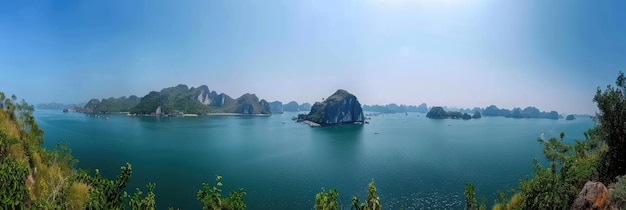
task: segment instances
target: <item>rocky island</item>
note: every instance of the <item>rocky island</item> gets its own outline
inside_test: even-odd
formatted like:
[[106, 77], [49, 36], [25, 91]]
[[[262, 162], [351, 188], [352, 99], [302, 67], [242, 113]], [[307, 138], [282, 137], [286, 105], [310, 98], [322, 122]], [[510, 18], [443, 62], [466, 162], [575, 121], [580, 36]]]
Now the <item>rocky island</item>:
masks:
[[480, 113], [481, 112], [476, 111], [473, 115], [469, 115], [468, 113], [463, 113], [456, 111], [445, 111], [443, 107], [437, 106], [431, 108], [431, 110], [427, 113], [426, 117], [432, 119], [461, 119], [465, 120], [474, 119], [478, 119], [482, 117]]
[[357, 97], [344, 90], [340, 89], [327, 98], [322, 102], [317, 102], [312, 106], [309, 114], [305, 115], [300, 115], [297, 119], [303, 120], [313, 126], [319, 125], [324, 126], [352, 124], [362, 124], [365, 120], [361, 105], [358, 101]]
[[176, 86], [165, 88], [160, 91], [152, 91], [143, 97], [140, 98], [136, 96], [104, 99], [100, 100], [96, 99], [92, 99], [79, 111], [86, 113], [108, 114], [113, 113], [129, 113], [129, 115], [152, 116], [186, 116], [209, 115], [257, 115], [266, 116], [271, 115], [270, 104], [266, 100], [261, 100], [254, 94], [247, 93], [235, 99], [223, 93], [218, 94], [216, 91], [210, 91], [205, 84], [196, 88], [181, 84]]

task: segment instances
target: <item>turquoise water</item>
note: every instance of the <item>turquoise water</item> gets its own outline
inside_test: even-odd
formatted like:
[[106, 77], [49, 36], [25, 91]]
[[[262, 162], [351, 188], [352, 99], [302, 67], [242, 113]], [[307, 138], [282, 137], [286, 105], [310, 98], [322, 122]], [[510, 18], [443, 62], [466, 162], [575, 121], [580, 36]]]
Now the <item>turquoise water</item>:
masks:
[[584, 138], [583, 132], [595, 125], [591, 119], [579, 119], [572, 121], [540, 119], [513, 119], [494, 117], [475, 120], [433, 120], [425, 118], [424, 114], [388, 114], [372, 117], [369, 124], [358, 126], [323, 127], [313, 128], [289, 120], [298, 113], [288, 113], [264, 117], [232, 116], [214, 116], [170, 118], [164, 117], [129, 117], [122, 115], [110, 115], [108, 120], [78, 113], [63, 113], [59, 110], [38, 110], [35, 114], [37, 121], [46, 133], [44, 146], [49, 147], [59, 142], [68, 142], [73, 151], [73, 155], [80, 160], [78, 167], [97, 169], [111, 179], [119, 172], [119, 167], [128, 162], [133, 165], [133, 174], [127, 190], [134, 193], [134, 188], [141, 187], [144, 192], [146, 183], [155, 181], [157, 208], [200, 209], [200, 203], [195, 199], [202, 182], [214, 183], [215, 175], [223, 175], [224, 192], [243, 187], [248, 194], [244, 197], [249, 209], [309, 209], [313, 207], [315, 195], [322, 187], [339, 189], [340, 204], [348, 210], [352, 194], [364, 199], [368, 182], [374, 179], [384, 209], [461, 209], [464, 204], [463, 190], [465, 182], [472, 182], [478, 190], [478, 197], [487, 196], [493, 201], [495, 192], [517, 186], [518, 180], [531, 172], [532, 157], [541, 157], [541, 146], [535, 141], [541, 134], [558, 136], [559, 131], [566, 132], [567, 141]]

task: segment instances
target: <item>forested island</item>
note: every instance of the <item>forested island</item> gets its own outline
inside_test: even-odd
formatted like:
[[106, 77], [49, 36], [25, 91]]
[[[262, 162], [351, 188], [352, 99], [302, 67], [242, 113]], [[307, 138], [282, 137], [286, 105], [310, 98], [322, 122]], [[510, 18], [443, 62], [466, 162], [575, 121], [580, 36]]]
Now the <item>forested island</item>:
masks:
[[461, 111], [447, 111], [442, 107], [438, 106], [432, 107], [428, 113], [427, 112], [427, 117], [433, 119], [465, 119], [480, 118], [483, 116], [492, 117], [497, 116], [501, 116], [509, 118], [534, 118], [559, 119], [559, 114], [555, 111], [547, 112], [543, 112], [538, 109], [534, 107], [527, 107], [523, 109], [519, 108], [514, 108], [513, 110], [503, 109], [499, 109], [496, 105], [491, 105], [483, 109], [477, 108], [472, 109], [473, 113], [474, 114], [470, 115], [471, 111], [468, 109], [461, 109]]
[[426, 117], [432, 119], [462, 119], [466, 120], [473, 119], [478, 119], [482, 117], [480, 113], [481, 112], [476, 111], [473, 115], [469, 115], [468, 113], [462, 113], [458, 111], [445, 111], [443, 107], [432, 107], [430, 111], [427, 113]]
[[94, 98], [88, 101], [83, 107], [75, 108], [75, 111], [87, 113], [107, 114], [116, 113], [128, 113], [132, 115], [169, 116], [192, 115], [231, 114], [254, 115], [260, 115], [281, 114], [285, 111], [293, 112], [302, 111], [309, 111], [312, 106], [308, 103], [299, 104], [293, 101], [283, 105], [281, 101], [268, 102], [262, 99], [261, 100], [254, 94], [247, 93], [235, 99], [226, 94], [210, 91], [205, 84], [196, 88], [181, 84], [174, 87], [165, 88], [160, 91], [152, 91], [143, 97], [140, 98], [133, 95], [126, 97], [125, 96], [117, 98], [112, 97], [100, 100]]
[[572, 114], [566, 116], [566, 120], [575, 120], [576, 119], [574, 115]]
[[125, 112], [133, 115], [168, 116], [191, 115], [226, 114], [261, 115], [271, 115], [271, 110], [270, 105], [266, 100], [261, 100], [254, 94], [245, 94], [238, 98], [234, 99], [226, 94], [208, 90], [207, 86], [203, 85], [196, 88], [181, 84], [174, 87], [165, 88], [160, 91], [153, 91], [140, 98], [136, 96], [102, 99], [101, 101], [97, 99], [91, 99], [79, 112], [104, 114]]
[[559, 113], [556, 111], [544, 112], [534, 107], [527, 107], [523, 109], [519, 108], [515, 108], [511, 110], [505, 109], [500, 109], [494, 105], [486, 107], [482, 114], [485, 116], [503, 116], [509, 118], [538, 118], [555, 119], [559, 119]]

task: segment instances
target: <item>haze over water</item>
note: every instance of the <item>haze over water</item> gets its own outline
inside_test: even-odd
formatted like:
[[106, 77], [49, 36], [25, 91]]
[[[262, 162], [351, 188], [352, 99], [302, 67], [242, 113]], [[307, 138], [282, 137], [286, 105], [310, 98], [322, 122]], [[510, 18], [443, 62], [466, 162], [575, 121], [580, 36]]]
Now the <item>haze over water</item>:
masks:
[[543, 132], [545, 136], [557, 136], [560, 131], [566, 132], [566, 142], [584, 138], [583, 132], [595, 125], [588, 117], [572, 121], [541, 119], [512, 119], [500, 117], [487, 117], [471, 120], [432, 120], [419, 113], [388, 114], [372, 117], [368, 125], [312, 128], [289, 120], [295, 113], [276, 114], [269, 117], [215, 116], [175, 118], [161, 117], [129, 117], [122, 115], [110, 115], [108, 120], [78, 113], [63, 113], [59, 110], [36, 110], [36, 121], [46, 133], [44, 146], [49, 147], [61, 141], [69, 142], [74, 156], [80, 160], [79, 168], [98, 168], [109, 179], [119, 173], [119, 167], [128, 162], [133, 165], [133, 174], [127, 192], [139, 187], [145, 192], [145, 183], [154, 182], [158, 210], [170, 207], [185, 209], [199, 209], [201, 204], [195, 199], [202, 182], [214, 183], [215, 175], [223, 175], [224, 194], [241, 186], [248, 194], [244, 197], [249, 209], [309, 209], [313, 207], [315, 196], [322, 188], [339, 190], [339, 200], [344, 209], [348, 207], [352, 195], [364, 198], [368, 181], [374, 179], [383, 206], [387, 209], [462, 208], [464, 183], [471, 182], [479, 189], [477, 196], [488, 196], [491, 203], [496, 191], [516, 187], [519, 180], [531, 172], [532, 157], [541, 157], [541, 145], [535, 141]]

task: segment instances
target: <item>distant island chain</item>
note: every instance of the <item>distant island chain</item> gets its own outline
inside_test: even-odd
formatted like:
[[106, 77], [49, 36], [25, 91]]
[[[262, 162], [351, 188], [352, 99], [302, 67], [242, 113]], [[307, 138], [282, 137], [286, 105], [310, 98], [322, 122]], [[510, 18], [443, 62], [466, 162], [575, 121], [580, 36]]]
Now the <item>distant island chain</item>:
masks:
[[[226, 94], [212, 91], [205, 85], [190, 88], [182, 83], [176, 86], [165, 88], [160, 91], [152, 91], [140, 98], [134, 95], [116, 98], [112, 97], [100, 100], [93, 98], [83, 105], [75, 105], [65, 106], [59, 103], [39, 104], [37, 108], [63, 108], [65, 112], [73, 111], [78, 112], [98, 114], [125, 113], [130, 116], [188, 116], [211, 115], [243, 115], [266, 116], [288, 112], [308, 111], [308, 114], [300, 114], [293, 119], [314, 126], [319, 126], [367, 123], [363, 112], [392, 113], [413, 112], [426, 113], [426, 118], [437, 119], [479, 119], [484, 116], [488, 117], [499, 116], [510, 118], [535, 118], [558, 119], [564, 117], [555, 111], [545, 112], [533, 107], [506, 109], [501, 109], [493, 104], [484, 108], [462, 109], [455, 109], [438, 106], [428, 107], [424, 102], [418, 106], [390, 104], [386, 105], [361, 105], [356, 97], [345, 90], [340, 89], [323, 101], [312, 105], [308, 103], [298, 104], [295, 100], [284, 104], [279, 101], [269, 102], [259, 98], [254, 94], [247, 93], [235, 99]], [[574, 115], [568, 115], [565, 120], [575, 120]]]

